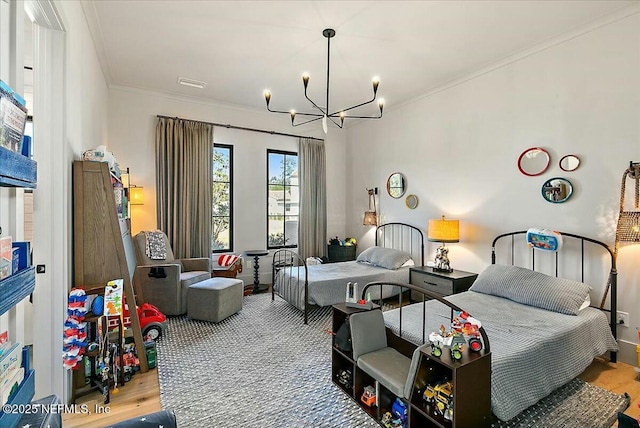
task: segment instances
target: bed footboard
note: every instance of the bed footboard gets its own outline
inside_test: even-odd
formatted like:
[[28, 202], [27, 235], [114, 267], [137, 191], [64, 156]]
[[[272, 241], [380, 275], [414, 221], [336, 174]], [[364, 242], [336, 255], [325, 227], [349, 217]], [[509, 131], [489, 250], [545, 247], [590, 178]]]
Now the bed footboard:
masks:
[[[274, 253], [272, 264], [272, 278], [273, 284], [271, 288], [272, 292], [272, 302], [276, 294], [294, 306], [296, 306], [295, 302], [300, 300], [300, 293], [304, 293], [304, 324], [308, 324], [308, 313], [309, 309], [308, 294], [308, 276], [306, 262], [299, 254], [294, 251], [286, 249], [281, 249]], [[290, 268], [289, 274], [286, 279], [283, 275], [278, 275], [283, 268]], [[289, 290], [289, 295], [276, 291], [276, 284], [279, 290]], [[297, 284], [303, 281], [304, 286], [301, 291]]]
[[[464, 311], [463, 309], [444, 299], [438, 295], [423, 288], [410, 284], [377, 281], [366, 284], [362, 291], [361, 298], [365, 299], [369, 288], [374, 287], [379, 287], [381, 294], [383, 286], [399, 286], [401, 291], [398, 295], [399, 323], [399, 337], [403, 339], [402, 320], [402, 311], [403, 307], [411, 303], [409, 299], [403, 299], [406, 290], [414, 291], [423, 295], [422, 304], [422, 317], [423, 321], [422, 330], [422, 342], [415, 345], [420, 345], [426, 343], [431, 332], [426, 333], [426, 302], [429, 300], [436, 300], [451, 308], [453, 319], [453, 311]], [[484, 352], [490, 352], [490, 342], [483, 327], [479, 327], [479, 332], [481, 336], [484, 347]], [[380, 302], [381, 306], [383, 302]]]

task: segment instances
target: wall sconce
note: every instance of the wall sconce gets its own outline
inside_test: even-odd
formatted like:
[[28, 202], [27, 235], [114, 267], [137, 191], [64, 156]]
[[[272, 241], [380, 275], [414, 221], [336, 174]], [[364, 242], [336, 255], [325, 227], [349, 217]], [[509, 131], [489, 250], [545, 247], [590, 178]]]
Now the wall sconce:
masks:
[[[368, 210], [364, 212], [363, 225], [368, 226], [377, 226], [378, 224], [377, 212], [376, 207], [375, 196], [378, 192], [378, 188], [376, 187], [371, 189], [367, 189], [368, 195]], [[372, 199], [373, 201], [373, 211], [372, 208]]]
[[441, 242], [441, 246], [436, 251], [434, 271], [447, 272], [452, 272], [452, 270], [448, 256], [448, 250], [444, 244], [447, 243], [455, 243], [459, 242], [459, 220], [446, 220], [444, 214], [441, 219], [430, 219], [428, 222], [428, 241], [435, 242]]
[[[616, 251], [619, 242], [631, 242], [640, 243], [640, 163], [636, 163], [630, 162], [629, 166], [624, 173], [622, 179], [619, 216], [616, 231]], [[634, 211], [624, 211], [625, 197], [625, 184], [628, 177], [635, 181], [635, 188]]]
[[141, 186], [132, 186], [128, 189], [130, 190], [129, 197], [129, 203], [132, 205], [144, 205], [144, 198], [143, 187]]

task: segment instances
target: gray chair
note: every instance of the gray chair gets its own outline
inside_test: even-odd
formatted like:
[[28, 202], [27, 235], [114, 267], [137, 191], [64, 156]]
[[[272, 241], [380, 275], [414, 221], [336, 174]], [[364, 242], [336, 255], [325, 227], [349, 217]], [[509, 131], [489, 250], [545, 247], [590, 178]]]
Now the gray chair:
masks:
[[402, 354], [395, 349], [388, 346], [384, 321], [382, 311], [378, 309], [369, 311], [361, 312], [350, 315], [349, 320], [352, 341], [353, 357], [359, 368], [372, 377], [398, 397], [402, 397], [409, 400], [414, 380], [418, 367], [420, 351], [428, 345], [422, 345], [415, 350], [411, 359]]
[[133, 284], [138, 293], [142, 294], [144, 301], [153, 304], [166, 315], [181, 315], [187, 313], [187, 291], [190, 285], [206, 280], [211, 278], [211, 262], [210, 258], [175, 259], [167, 236], [163, 234], [165, 244], [166, 258], [162, 260], [155, 260], [148, 257], [146, 253], [146, 237], [144, 232], [140, 232], [134, 238], [134, 244], [137, 264], [134, 274]]

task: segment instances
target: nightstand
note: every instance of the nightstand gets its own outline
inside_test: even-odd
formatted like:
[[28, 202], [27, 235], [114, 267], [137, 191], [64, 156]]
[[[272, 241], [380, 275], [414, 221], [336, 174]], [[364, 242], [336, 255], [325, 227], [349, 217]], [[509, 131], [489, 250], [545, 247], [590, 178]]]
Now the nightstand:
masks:
[[[434, 271], [431, 267], [422, 266], [420, 267], [414, 267], [410, 268], [410, 284], [423, 288], [428, 291], [434, 292], [443, 297], [468, 290], [478, 276], [477, 274], [458, 270], [453, 270], [451, 273]], [[423, 295], [412, 290], [411, 295], [411, 300], [421, 301]]]

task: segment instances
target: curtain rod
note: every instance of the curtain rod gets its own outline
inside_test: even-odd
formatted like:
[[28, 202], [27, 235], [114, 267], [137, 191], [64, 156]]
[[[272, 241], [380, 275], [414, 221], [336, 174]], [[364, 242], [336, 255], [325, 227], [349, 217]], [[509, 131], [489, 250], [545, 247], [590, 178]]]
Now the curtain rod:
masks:
[[248, 131], [284, 136], [300, 138], [306, 138], [320, 141], [324, 141], [324, 139], [313, 137], [292, 134], [279, 132], [275, 131], [270, 131], [254, 128], [245, 127], [237, 126], [229, 124], [223, 124], [219, 123], [202, 121], [180, 118], [181, 117], [173, 117], [162, 115], [157, 115], [157, 118], [174, 119], [207, 124], [215, 126]]

